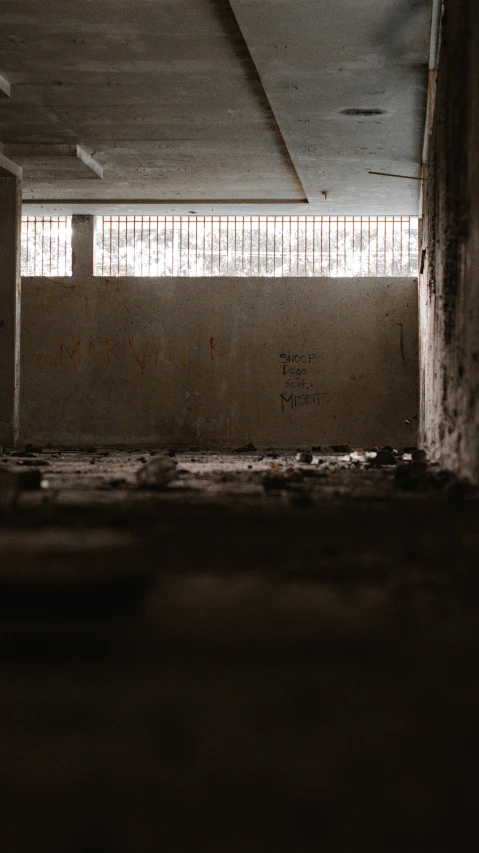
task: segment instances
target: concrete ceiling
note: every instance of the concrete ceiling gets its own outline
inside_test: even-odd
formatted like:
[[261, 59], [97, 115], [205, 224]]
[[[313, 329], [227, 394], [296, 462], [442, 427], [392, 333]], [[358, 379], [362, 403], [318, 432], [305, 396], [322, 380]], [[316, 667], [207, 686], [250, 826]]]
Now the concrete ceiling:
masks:
[[[420, 182], [370, 175], [370, 170], [419, 177], [425, 120], [431, 0], [191, 0], [1, 0], [0, 75], [11, 89], [0, 99], [0, 137], [6, 155], [24, 165], [24, 197], [28, 212], [85, 211], [98, 212], [140, 212], [363, 214], [417, 214]], [[82, 164], [60, 155], [63, 150], [78, 150], [83, 152]]]

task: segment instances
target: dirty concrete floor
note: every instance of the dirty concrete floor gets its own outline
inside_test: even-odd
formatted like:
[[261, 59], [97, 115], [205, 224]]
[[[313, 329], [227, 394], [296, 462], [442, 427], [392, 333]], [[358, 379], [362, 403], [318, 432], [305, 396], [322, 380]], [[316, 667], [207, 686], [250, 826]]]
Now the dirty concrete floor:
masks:
[[[154, 457], [146, 450], [92, 449], [88, 452], [47, 450], [0, 458], [0, 623], [2, 760], [0, 766], [3, 847], [10, 853], [104, 851], [127, 853], [205, 849], [214, 853], [263, 853], [267, 851], [396, 852], [469, 850], [476, 819], [476, 771], [479, 754], [478, 606], [479, 600], [479, 504], [476, 493], [443, 472], [405, 458], [379, 469], [363, 454], [320, 455], [316, 465], [298, 463], [294, 454], [241, 453], [233, 454], [176, 453], [177, 477], [162, 491], [138, 489], [135, 472]], [[2, 483], [1, 470], [20, 471], [41, 470], [42, 489], [18, 492]]]

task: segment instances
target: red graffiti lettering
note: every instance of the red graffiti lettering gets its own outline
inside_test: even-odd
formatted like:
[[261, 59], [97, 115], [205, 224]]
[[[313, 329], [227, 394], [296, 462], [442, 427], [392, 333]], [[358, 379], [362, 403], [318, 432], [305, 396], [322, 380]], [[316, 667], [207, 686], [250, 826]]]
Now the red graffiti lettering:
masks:
[[227, 352], [223, 352], [218, 349], [218, 342], [216, 338], [210, 337], [209, 341], [210, 349], [210, 357], [212, 360], [218, 355], [223, 357], [227, 355]]
[[111, 339], [107, 339], [105, 342], [107, 359], [109, 364], [111, 361], [111, 356], [113, 356], [120, 360], [120, 356], [118, 354], [115, 350], [118, 345], [118, 341], [112, 341]]
[[146, 365], [146, 354], [148, 343], [145, 343], [141, 360], [134, 349], [133, 341], [129, 340], [130, 351], [137, 362], [144, 372]]
[[77, 351], [79, 351], [81, 343], [80, 339], [73, 347], [71, 351], [67, 346], [62, 343], [60, 345], [60, 364], [64, 363], [63, 362], [63, 353], [64, 351], [68, 353], [70, 359], [72, 359]]

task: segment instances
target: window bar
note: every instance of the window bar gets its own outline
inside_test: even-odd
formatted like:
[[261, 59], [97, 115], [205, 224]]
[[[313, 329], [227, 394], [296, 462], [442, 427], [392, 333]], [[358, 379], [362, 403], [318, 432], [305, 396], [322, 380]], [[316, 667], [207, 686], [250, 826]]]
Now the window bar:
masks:
[[235, 215], [233, 225], [234, 229], [233, 246], [234, 244], [233, 255], [233, 267], [234, 271], [233, 275], [237, 275], [237, 234], [236, 232], [237, 228], [237, 224], [236, 217]]
[[411, 217], [408, 217], [408, 238], [407, 242], [408, 252], [408, 276], [410, 276], [411, 272]]
[[376, 258], [376, 276], [380, 276], [380, 251], [381, 229], [381, 224], [380, 217], [376, 216], [376, 240], [375, 244]]
[[[60, 268], [60, 225], [58, 220], [57, 225], [57, 269], [59, 272]], [[65, 230], [64, 228], [64, 234], [65, 232], [66, 228]]]
[[336, 217], [336, 275], [340, 274], [339, 273], [339, 219], [340, 218]]
[[304, 233], [304, 253], [303, 266], [304, 276], [308, 276], [308, 259], [309, 241], [308, 237], [309, 221], [307, 216], [305, 216]]
[[395, 235], [396, 237], [395, 228], [395, 218], [393, 215], [392, 222], [392, 275], [394, 275], [396, 266], [395, 259]]
[[226, 275], [228, 276], [230, 273], [230, 253], [231, 231], [231, 221], [228, 215], [224, 224], [225, 229], [226, 249]]
[[242, 276], [244, 276], [244, 242], [245, 238], [244, 221], [244, 217], [245, 216], [241, 217], [242, 227], [242, 263], [241, 261]]
[[371, 218], [372, 217], [368, 216], [368, 276], [372, 275], [371, 274]]
[[202, 267], [202, 275], [204, 276], [206, 273], [206, 265], [205, 261], [206, 257], [206, 218], [207, 217], [203, 216], [203, 244]]
[[328, 217], [328, 271], [330, 277], [331, 275], [331, 217]]
[[360, 216], [359, 229], [359, 274], [362, 275], [363, 271], [363, 218], [364, 217]]
[[386, 262], [387, 240], [387, 233], [386, 235], [387, 227], [387, 219], [388, 218], [384, 217], [384, 245], [383, 266], [383, 276], [387, 275]]
[[400, 257], [399, 274], [400, 276], [402, 272], [403, 258], [403, 217], [401, 217], [400, 230]]
[[250, 264], [250, 276], [252, 276], [253, 256], [253, 219], [251, 218], [249, 222], [250, 230], [250, 252], [249, 256]]

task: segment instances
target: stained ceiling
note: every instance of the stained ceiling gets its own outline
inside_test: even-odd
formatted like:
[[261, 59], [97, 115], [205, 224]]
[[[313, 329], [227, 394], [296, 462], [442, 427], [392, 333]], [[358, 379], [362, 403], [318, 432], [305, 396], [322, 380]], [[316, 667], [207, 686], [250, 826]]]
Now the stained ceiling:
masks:
[[[0, 139], [4, 153], [24, 168], [24, 203], [29, 212], [140, 212], [362, 214], [413, 214], [417, 213], [426, 107], [431, 0], [191, 0], [41, 0], [0, 0], [0, 89]], [[370, 172], [401, 174], [412, 179], [377, 176]]]

